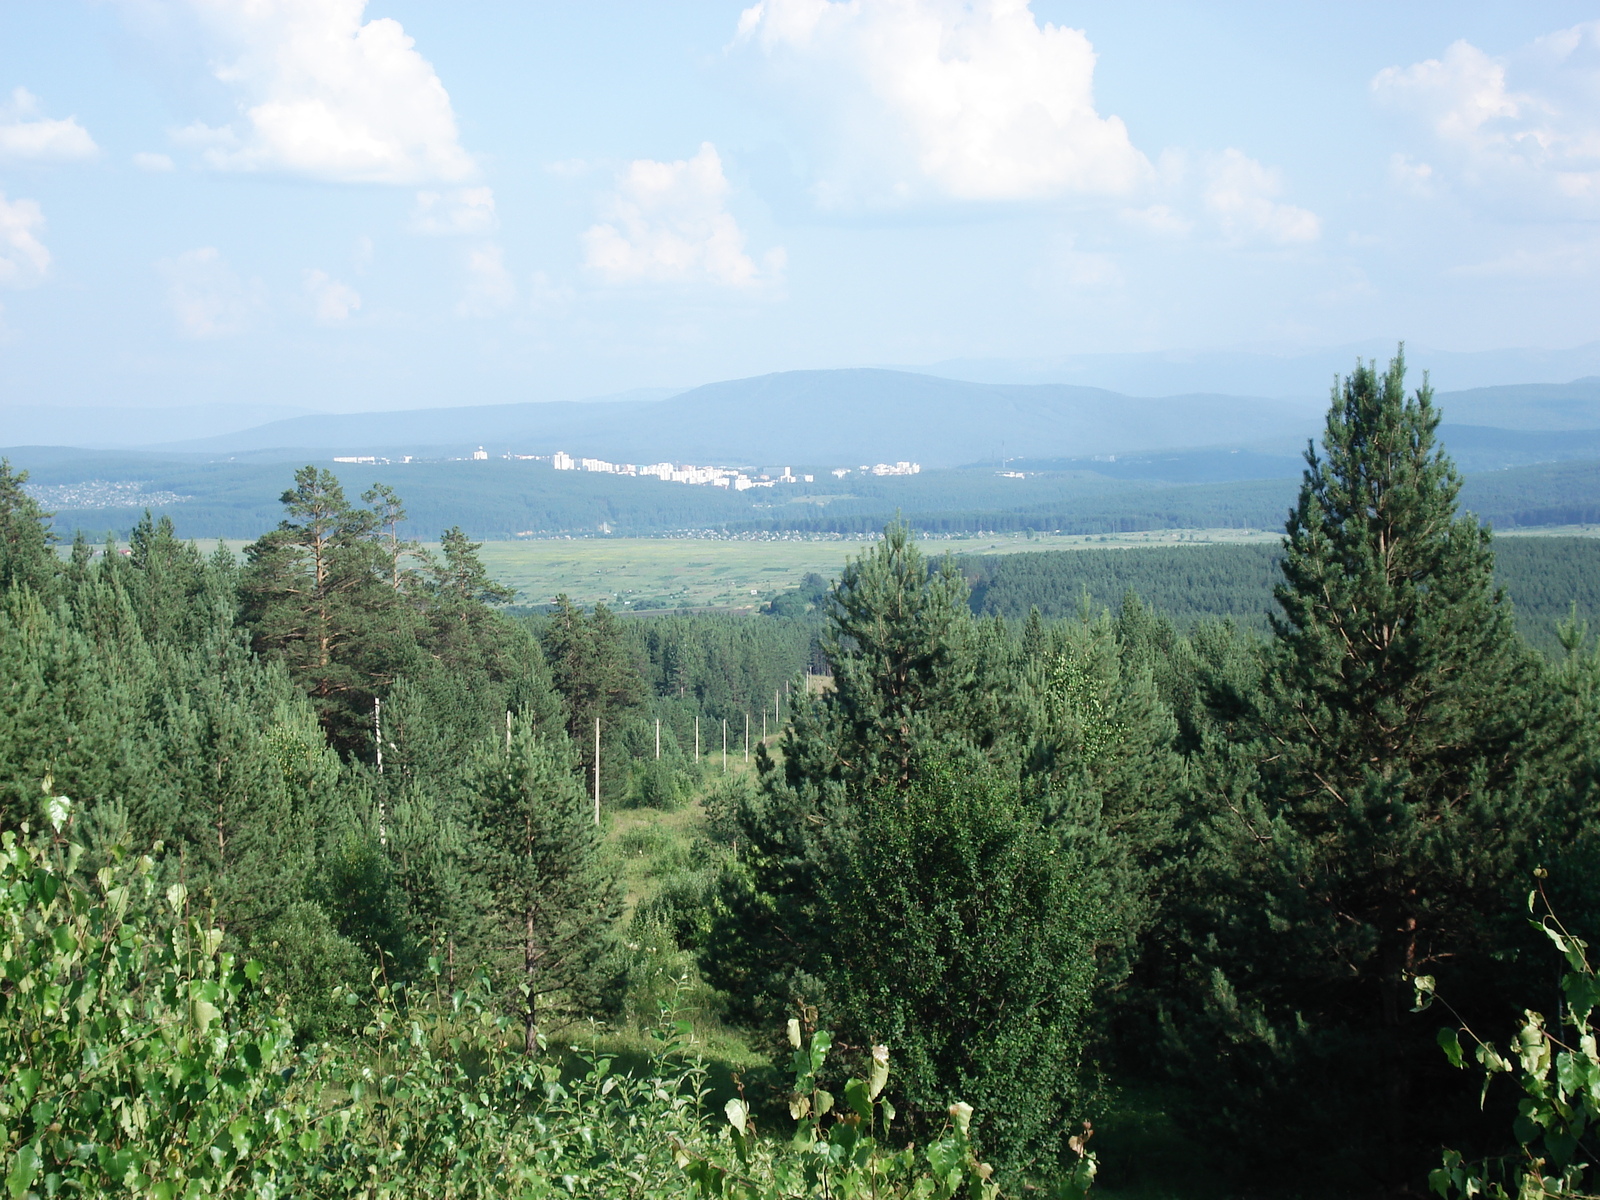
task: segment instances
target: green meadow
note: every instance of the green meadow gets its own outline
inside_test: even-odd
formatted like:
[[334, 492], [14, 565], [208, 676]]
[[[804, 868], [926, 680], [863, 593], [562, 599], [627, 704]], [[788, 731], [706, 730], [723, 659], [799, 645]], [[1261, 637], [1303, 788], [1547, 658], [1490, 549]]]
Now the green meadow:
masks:
[[[690, 538], [587, 538], [487, 542], [480, 554], [492, 577], [518, 590], [519, 603], [544, 605], [563, 592], [583, 606], [599, 602], [639, 609], [690, 607], [740, 607], [760, 603], [775, 593], [793, 587], [809, 572], [833, 580], [847, 561], [869, 544], [866, 540], [761, 540]], [[1011, 553], [1050, 550], [1277, 541], [1278, 533], [1234, 530], [1171, 530], [1116, 535], [1008, 535], [924, 539], [920, 546], [929, 556]]]

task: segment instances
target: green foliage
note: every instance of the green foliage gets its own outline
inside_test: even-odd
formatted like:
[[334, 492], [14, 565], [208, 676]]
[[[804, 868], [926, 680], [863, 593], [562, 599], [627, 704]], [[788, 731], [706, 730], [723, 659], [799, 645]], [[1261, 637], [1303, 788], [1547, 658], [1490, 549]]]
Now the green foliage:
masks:
[[[690, 1194], [772, 1198], [824, 1196], [996, 1197], [991, 1170], [977, 1159], [968, 1133], [973, 1109], [958, 1101], [945, 1128], [921, 1151], [892, 1144], [888, 1050], [874, 1047], [865, 1077], [848, 1081], [837, 1104], [820, 1078], [832, 1039], [820, 1031], [805, 1042], [792, 1022], [795, 1136], [788, 1146], [758, 1139], [744, 1099], [726, 1105], [727, 1126], [717, 1133], [704, 1119], [705, 1075], [688, 1022], [657, 1028], [641, 1074], [620, 1072], [611, 1057], [575, 1048], [568, 1062], [525, 1055], [513, 1024], [478, 981], [456, 992], [334, 988], [358, 1036], [295, 1050], [292, 1018], [260, 966], [222, 951], [223, 932], [183, 916], [187, 898], [176, 884], [162, 898], [152, 860], [117, 858], [88, 879], [78, 872], [83, 850], [69, 841], [71, 802], [51, 799], [55, 838], [5, 833], [0, 840], [0, 1062], [0, 1169], [12, 1200], [71, 1194], [177, 1197], [364, 1197], [385, 1200], [427, 1193], [452, 1198], [594, 1195], [658, 1198]], [[1077, 1167], [1055, 1194], [1082, 1198], [1095, 1168], [1079, 1138]]]
[[347, 751], [367, 743], [374, 696], [403, 672], [404, 657], [411, 642], [403, 596], [410, 576], [400, 573], [398, 552], [392, 543], [386, 547], [380, 536], [383, 512], [350, 505], [340, 483], [328, 470], [307, 466], [295, 472], [295, 486], [281, 497], [287, 515], [278, 527], [245, 549], [248, 563], [242, 579], [243, 614], [258, 651], [282, 661], [312, 699], [332, 741]]
[[[553, 685], [565, 703], [566, 724], [584, 780], [591, 780], [595, 765], [597, 721], [601, 742], [599, 749], [604, 761], [627, 760], [628, 756], [620, 752], [634, 718], [638, 717], [645, 698], [638, 660], [617, 618], [603, 605], [597, 605], [589, 616], [561, 595], [542, 631], [542, 641]], [[620, 795], [627, 771], [602, 772], [602, 793]]]
[[[730, 995], [731, 1013], [757, 1029], [798, 1000], [814, 1005], [853, 1042], [888, 1038], [903, 1046], [907, 1066], [901, 1102], [915, 1134], [963, 1092], [981, 1100], [994, 1129], [980, 1132], [986, 1151], [1012, 1170], [1036, 1157], [1055, 1161], [1065, 1109], [1078, 1100], [1084, 1012], [1097, 975], [1096, 942], [1110, 927], [1089, 893], [1110, 896], [1114, 887], [1075, 879], [1075, 869], [1131, 852], [1115, 850], [1115, 801], [1079, 786], [1124, 734], [1115, 717], [1102, 722], [1101, 680], [1067, 652], [1025, 664], [1004, 625], [971, 620], [964, 581], [948, 568], [933, 573], [901, 527], [891, 526], [879, 545], [849, 566], [830, 600], [823, 642], [835, 686], [796, 707], [782, 739], [782, 768], [763, 757], [761, 789], [736, 801], [730, 840], [737, 854], [724, 870], [700, 958], [708, 979]], [[1137, 872], [1116, 883], [1138, 886]]]
[[[1518, 1153], [1469, 1163], [1459, 1151], [1445, 1150], [1442, 1165], [1429, 1174], [1430, 1187], [1444, 1200], [1482, 1196], [1490, 1200], [1533, 1200], [1538, 1197], [1576, 1197], [1592, 1195], [1591, 1173], [1594, 1166], [1593, 1130], [1600, 1117], [1600, 1060], [1592, 1018], [1600, 993], [1600, 982], [1586, 955], [1587, 943], [1569, 932], [1550, 910], [1542, 886], [1528, 898], [1531, 911], [1538, 896], [1546, 910], [1533, 924], [1565, 959], [1568, 969], [1561, 982], [1560, 1018], [1554, 1031], [1541, 1013], [1528, 1009], [1507, 1055], [1465, 1026], [1440, 1028], [1436, 1040], [1453, 1068], [1468, 1068], [1461, 1034], [1473, 1044], [1473, 1057], [1482, 1069], [1482, 1095], [1486, 1099], [1497, 1075], [1514, 1075], [1521, 1094], [1512, 1131], [1520, 1149]], [[1437, 980], [1426, 975], [1413, 978], [1417, 1012], [1427, 1011], [1436, 996]]]
[[601, 834], [590, 803], [575, 782], [565, 753], [525, 726], [515, 731], [508, 747], [482, 752], [466, 783], [474, 799], [476, 835], [475, 855], [488, 895], [493, 949], [518, 1001], [524, 1028], [524, 1047], [530, 1055], [537, 1051], [542, 1007], [563, 996], [571, 1008], [596, 992], [607, 932], [620, 913], [620, 896], [614, 868], [604, 854]]
[[47, 523], [49, 517], [23, 488], [29, 478], [27, 471], [13, 472], [8, 459], [0, 458], [0, 591], [18, 587], [26, 587], [36, 592], [46, 592], [53, 581], [55, 564], [51, 544], [56, 540]]
[[[678, 1143], [673, 1149], [700, 1196], [745, 1200], [799, 1200], [803, 1197], [898, 1198], [905, 1200], [950, 1200], [958, 1195], [976, 1200], [995, 1200], [1000, 1191], [991, 1166], [979, 1160], [971, 1135], [974, 1107], [960, 1100], [949, 1105], [944, 1123], [921, 1150], [910, 1144], [896, 1150], [891, 1131], [898, 1114], [884, 1092], [891, 1076], [888, 1046], [871, 1046], [862, 1076], [847, 1079], [839, 1097], [822, 1086], [833, 1034], [821, 1029], [807, 1035], [796, 1018], [787, 1023], [792, 1083], [787, 1109], [798, 1127], [786, 1149], [760, 1138], [751, 1109], [742, 1095], [724, 1106], [735, 1157], [708, 1154]], [[1065, 1200], [1087, 1197], [1097, 1167], [1085, 1133], [1072, 1139], [1077, 1162], [1050, 1193]]]
[[[31, 838], [26, 829], [0, 835], [0, 898], [4, 980], [0, 1012], [0, 1136], [4, 1137], [6, 1186], [13, 1200], [69, 1193], [156, 1196], [271, 1194], [278, 1162], [297, 1157], [305, 1112], [284, 1097], [281, 1071], [292, 1062], [291, 1025], [283, 1014], [258, 1005], [250, 1019], [240, 1020], [239, 1005], [254, 992], [260, 968], [219, 950], [224, 934], [184, 915], [187, 897], [179, 884], [167, 890], [163, 917], [153, 861], [112, 862], [83, 883], [73, 878], [82, 850], [71, 843]], [[58, 832], [66, 823], [69, 801], [50, 801]]]
[[849, 837], [832, 865], [830, 917], [836, 934], [828, 950], [830, 994], [843, 1024], [867, 1040], [895, 1044], [902, 1074], [894, 1094], [911, 1133], [921, 1140], [957, 1099], [974, 1103], [982, 1115], [972, 1135], [988, 1156], [1013, 1168], [1039, 1159], [1053, 1168], [1071, 1109], [1083, 1101], [1078, 1082], [1084, 1019], [1095, 975], [1094, 948], [1097, 919], [1059, 846], [1020, 797], [1016, 781], [970, 758], [926, 764], [909, 788], [885, 787], [858, 800]]
[[[1579, 811], [1566, 802], [1572, 778], [1565, 717], [1537, 658], [1519, 643], [1493, 580], [1489, 533], [1455, 511], [1460, 480], [1432, 441], [1438, 418], [1426, 387], [1407, 398], [1399, 357], [1385, 375], [1363, 364], [1345, 383], [1328, 417], [1324, 459], [1311, 452], [1300, 500], [1289, 521], [1274, 638], [1258, 686], [1244, 679], [1215, 706], [1202, 767], [1207, 812], [1196, 824], [1179, 906], [1182, 933], [1163, 986], [1175, 1061], [1207, 1105], [1192, 1109], [1193, 1122], [1237, 1146], [1266, 1139], [1283, 1155], [1324, 1162], [1328, 1186], [1415, 1177], [1420, 1148], [1469, 1115], [1462, 1093], [1433, 1069], [1431, 1035], [1405, 1010], [1410, 975], [1428, 971], [1470, 993], [1480, 1014], [1518, 1000], [1518, 981], [1506, 970], [1522, 939], [1502, 918], [1517, 881]], [[1331, 1126], [1342, 1131], [1336, 1155], [1324, 1136]]]

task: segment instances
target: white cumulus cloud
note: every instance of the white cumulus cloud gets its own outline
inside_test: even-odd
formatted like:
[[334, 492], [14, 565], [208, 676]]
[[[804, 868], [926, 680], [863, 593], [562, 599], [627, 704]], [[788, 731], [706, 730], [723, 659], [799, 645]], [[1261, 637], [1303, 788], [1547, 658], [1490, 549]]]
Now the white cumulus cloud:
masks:
[[467, 283], [462, 296], [456, 306], [456, 315], [468, 318], [490, 317], [515, 303], [517, 292], [515, 282], [505, 265], [503, 248], [497, 244], [487, 243], [469, 251], [466, 258]]
[[353, 288], [333, 278], [326, 272], [319, 269], [306, 269], [303, 274], [304, 290], [310, 302], [315, 319], [322, 325], [339, 325], [348, 319], [352, 311], [360, 309], [362, 302], [359, 293]]
[[398, 22], [386, 17], [363, 22], [366, 0], [165, 0], [194, 14], [215, 60], [212, 73], [237, 96], [239, 119], [219, 127], [196, 123], [177, 133], [178, 141], [200, 147], [206, 164], [224, 170], [285, 172], [336, 181], [405, 184], [464, 181], [475, 173], [475, 162], [461, 145], [451, 101], [439, 77]]
[[62, 161], [89, 158], [98, 153], [98, 148], [86, 129], [74, 118], [53, 119], [40, 116], [38, 99], [24, 88], [16, 87], [8, 104], [0, 104], [0, 158], [11, 160], [51, 160]]
[[777, 248], [765, 255], [764, 272], [745, 250], [746, 237], [726, 205], [730, 189], [716, 148], [708, 141], [692, 159], [669, 162], [636, 159], [619, 178], [617, 190], [602, 206], [602, 220], [582, 234], [586, 266], [610, 282], [703, 282], [743, 288], [771, 278], [784, 266], [784, 252]]
[[1281, 245], [1316, 241], [1321, 235], [1321, 221], [1314, 212], [1277, 200], [1283, 187], [1280, 173], [1274, 168], [1267, 167], [1236, 149], [1231, 148], [1210, 158], [1206, 166], [1202, 195], [1204, 207], [1217, 223], [1225, 237], [1236, 242], [1266, 242]]
[[825, 169], [815, 194], [827, 206], [898, 204], [931, 196], [958, 200], [1005, 201], [1072, 195], [1128, 195], [1146, 182], [1153, 171], [1119, 118], [1098, 113], [1092, 92], [1096, 53], [1083, 31], [1038, 21], [1025, 0], [763, 0], [742, 12], [737, 42], [761, 49], [780, 83], [793, 87], [810, 120], [824, 114]]
[[409, 227], [414, 232], [432, 235], [480, 235], [491, 233], [499, 227], [493, 190], [489, 186], [459, 189], [446, 193], [435, 191], [419, 191]]
[[38, 236], [46, 221], [37, 202], [27, 199], [8, 201], [0, 191], [0, 286], [27, 287], [41, 282], [48, 272], [51, 262], [50, 252]]
[[180, 333], [189, 338], [206, 339], [233, 335], [245, 331], [258, 304], [257, 291], [242, 282], [215, 247], [202, 247], [182, 253], [175, 258], [156, 264], [168, 284], [168, 297]]
[[1592, 21], [1542, 37], [1508, 56], [1496, 57], [1463, 40], [1450, 45], [1439, 58], [1382, 70], [1371, 82], [1377, 100], [1412, 118], [1423, 138], [1430, 163], [1401, 155], [1397, 182], [1409, 184], [1445, 182], [1526, 216], [1592, 217], [1600, 213], [1600, 21]]

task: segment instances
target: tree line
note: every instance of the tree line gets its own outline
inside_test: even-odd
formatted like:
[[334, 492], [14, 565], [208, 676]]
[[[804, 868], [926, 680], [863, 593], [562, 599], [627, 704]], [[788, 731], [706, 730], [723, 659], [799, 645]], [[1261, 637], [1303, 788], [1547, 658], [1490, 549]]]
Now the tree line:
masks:
[[[1402, 359], [1343, 380], [1287, 524], [1269, 628], [1173, 620], [1130, 593], [1114, 612], [1084, 604], [1066, 618], [976, 616], [971, 585], [953, 561], [929, 563], [901, 523], [844, 570], [744, 622], [620, 617], [571, 605], [518, 620], [459, 529], [429, 549], [402, 538], [403, 505], [383, 488], [352, 504], [333, 475], [307, 466], [283, 497], [285, 520], [236, 560], [180, 542], [165, 521], [142, 521], [126, 554], [77, 542], [63, 560], [19, 476], [0, 466], [0, 820], [18, 913], [51, 912], [61, 877], [84, 908], [66, 934], [20, 938], [0, 1012], [0, 1040], [18, 1059], [0, 1094], [17, 1195], [77, 1153], [27, 1106], [48, 1080], [33, 1029], [67, 1018], [37, 998], [85, 985], [74, 956], [141, 893], [139, 954], [116, 959], [130, 991], [198, 962], [179, 1020], [249, 1033], [257, 1050], [215, 1077], [290, 1128], [260, 1064], [334, 1045], [350, 1069], [305, 1111], [321, 1121], [338, 1095], [349, 1146], [319, 1123], [274, 1170], [284, 1179], [333, 1179], [339, 1152], [437, 1164], [464, 1103], [546, 1164], [567, 1074], [549, 1039], [574, 1021], [619, 1019], [640, 938], [657, 931], [687, 965], [670, 990], [695, 990], [793, 1074], [766, 1100], [748, 1087], [715, 1120], [651, 1124], [702, 1194], [818, 1195], [821, 1164], [852, 1162], [911, 1194], [1087, 1188], [1088, 1121], [1116, 1107], [1107, 1080], [1168, 1088], [1172, 1113], [1231, 1189], [1287, 1194], [1414, 1191], [1441, 1156], [1511, 1153], [1536, 1134], [1509, 1122], [1510, 1094], [1480, 1092], [1438, 1049], [1439, 1014], [1413, 1011], [1421, 981], [1471, 1030], [1504, 1030], [1551, 999], [1546, 940], [1522, 904], [1534, 879], [1573, 932], [1596, 925], [1599, 652], [1576, 623], [1549, 657], [1528, 646], [1497, 583], [1491, 534], [1458, 507], [1462, 480], [1434, 443], [1438, 417], [1427, 387], [1407, 393]], [[625, 917], [620, 868], [603, 824], [617, 803], [680, 804], [702, 801], [707, 839], [682, 877]], [[685, 744], [684, 716], [719, 720], [772, 689], [782, 735], [755, 748], [752, 780], [714, 780]], [[602, 1083], [606, 1064], [557, 1140], [657, 1162], [623, 1134], [648, 1125]], [[140, 1135], [79, 1113], [107, 1142], [71, 1169], [105, 1174]], [[810, 1130], [792, 1150], [750, 1138], [768, 1101]], [[648, 1090], [674, 1113], [693, 1112], [693, 1074]], [[595, 720], [602, 763], [628, 764], [591, 795]], [[781, 688], [819, 659], [826, 689]], [[374, 1093], [349, 1085], [365, 1070], [391, 1080]], [[50, 1071], [87, 1069], [64, 1050]]]

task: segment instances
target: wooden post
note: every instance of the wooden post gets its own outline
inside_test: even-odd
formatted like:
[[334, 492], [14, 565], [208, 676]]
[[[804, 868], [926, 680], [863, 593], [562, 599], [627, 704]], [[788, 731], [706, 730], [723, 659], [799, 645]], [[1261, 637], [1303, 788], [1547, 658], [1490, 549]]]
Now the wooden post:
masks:
[[597, 827], [600, 823], [600, 719], [597, 715], [595, 719], [594, 770], [594, 821]]

